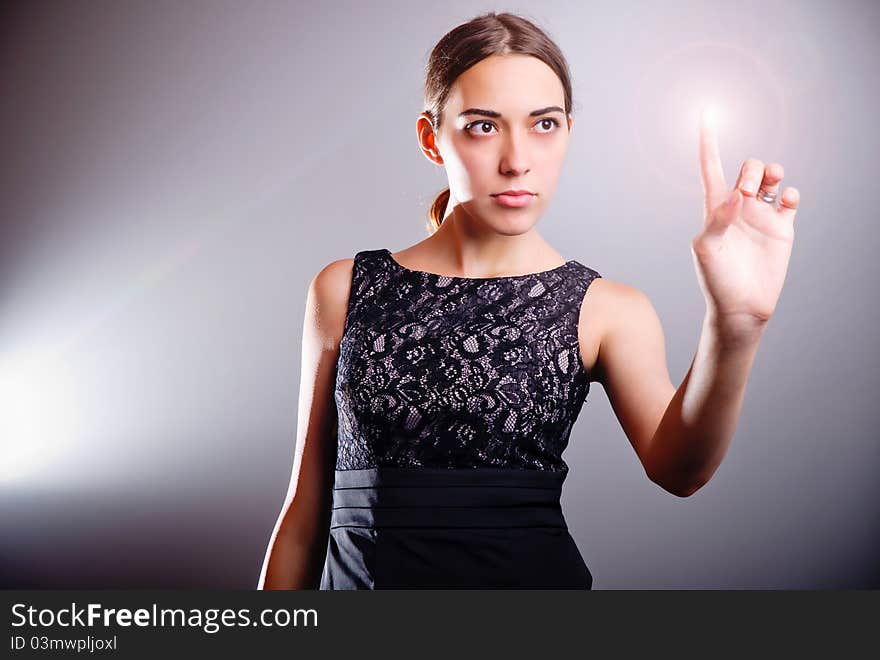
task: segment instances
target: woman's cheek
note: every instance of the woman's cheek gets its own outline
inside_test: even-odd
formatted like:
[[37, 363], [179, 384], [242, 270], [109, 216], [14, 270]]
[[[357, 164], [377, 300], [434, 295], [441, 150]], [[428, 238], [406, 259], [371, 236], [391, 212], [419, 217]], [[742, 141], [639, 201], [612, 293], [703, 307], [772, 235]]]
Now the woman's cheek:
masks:
[[491, 163], [489, 159], [484, 156], [471, 154], [465, 157], [462, 162], [467, 177], [472, 188], [476, 190], [480, 189], [484, 180], [491, 178], [492, 174], [490, 169]]

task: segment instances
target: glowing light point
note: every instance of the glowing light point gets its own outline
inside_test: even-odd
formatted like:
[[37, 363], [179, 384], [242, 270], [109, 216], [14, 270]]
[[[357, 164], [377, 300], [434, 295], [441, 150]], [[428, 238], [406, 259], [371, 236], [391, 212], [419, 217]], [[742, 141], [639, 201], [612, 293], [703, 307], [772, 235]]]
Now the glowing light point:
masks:
[[720, 120], [720, 111], [716, 105], [709, 103], [704, 105], [701, 110], [701, 121], [704, 126], [712, 130], [717, 130]]

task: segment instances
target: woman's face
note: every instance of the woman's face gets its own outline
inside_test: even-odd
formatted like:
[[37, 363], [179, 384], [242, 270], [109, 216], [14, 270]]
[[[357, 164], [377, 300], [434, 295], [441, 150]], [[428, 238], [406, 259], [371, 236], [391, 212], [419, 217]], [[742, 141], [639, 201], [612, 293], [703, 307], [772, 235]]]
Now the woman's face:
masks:
[[[500, 233], [512, 235], [529, 231], [543, 213], [554, 193], [566, 152], [571, 128], [571, 118], [566, 116], [562, 83], [552, 69], [542, 61], [532, 55], [489, 56], [462, 73], [453, 85], [445, 107], [436, 142], [440, 160], [446, 168], [451, 194], [450, 205], [459, 205], [468, 216], [482, 221]], [[507, 190], [526, 190], [535, 193], [524, 206], [510, 207], [494, 196]], [[489, 115], [472, 111], [487, 111]]]

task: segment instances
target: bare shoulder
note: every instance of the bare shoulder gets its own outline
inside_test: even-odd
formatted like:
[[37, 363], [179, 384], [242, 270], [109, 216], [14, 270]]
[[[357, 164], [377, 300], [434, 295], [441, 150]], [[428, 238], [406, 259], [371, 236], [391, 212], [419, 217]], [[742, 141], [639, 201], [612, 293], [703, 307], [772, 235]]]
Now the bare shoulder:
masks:
[[649, 301], [647, 295], [641, 290], [631, 285], [604, 277], [598, 277], [590, 285], [594, 298], [600, 303], [616, 309], [622, 305], [623, 309], [618, 311], [634, 311], [638, 313], [638, 307]]
[[350, 293], [354, 262], [354, 258], [345, 258], [330, 262], [319, 270], [309, 284], [307, 313], [313, 318], [315, 330], [320, 334], [322, 341], [331, 348], [336, 346], [342, 337]]
[[[317, 293], [323, 296], [345, 297], [347, 299], [353, 271], [354, 258], [345, 258], [333, 261], [321, 268], [313, 278], [310, 287]], [[344, 291], [340, 292], [341, 287]]]
[[656, 313], [647, 295], [636, 287], [604, 277], [598, 277], [590, 283], [584, 298], [579, 319], [579, 335], [582, 359], [585, 367], [591, 375], [591, 381], [603, 382], [604, 378], [601, 356], [603, 346], [607, 347], [620, 333], [621, 328], [644, 328], [652, 324], [656, 318]]

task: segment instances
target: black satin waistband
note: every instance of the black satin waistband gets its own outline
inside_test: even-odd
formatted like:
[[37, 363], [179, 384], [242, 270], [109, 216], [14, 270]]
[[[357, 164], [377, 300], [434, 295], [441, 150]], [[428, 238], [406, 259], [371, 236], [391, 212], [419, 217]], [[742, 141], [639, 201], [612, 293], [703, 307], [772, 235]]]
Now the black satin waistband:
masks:
[[560, 496], [566, 473], [536, 470], [504, 468], [379, 468], [358, 470], [336, 470], [331, 527], [554, 527], [567, 528], [560, 506]]

